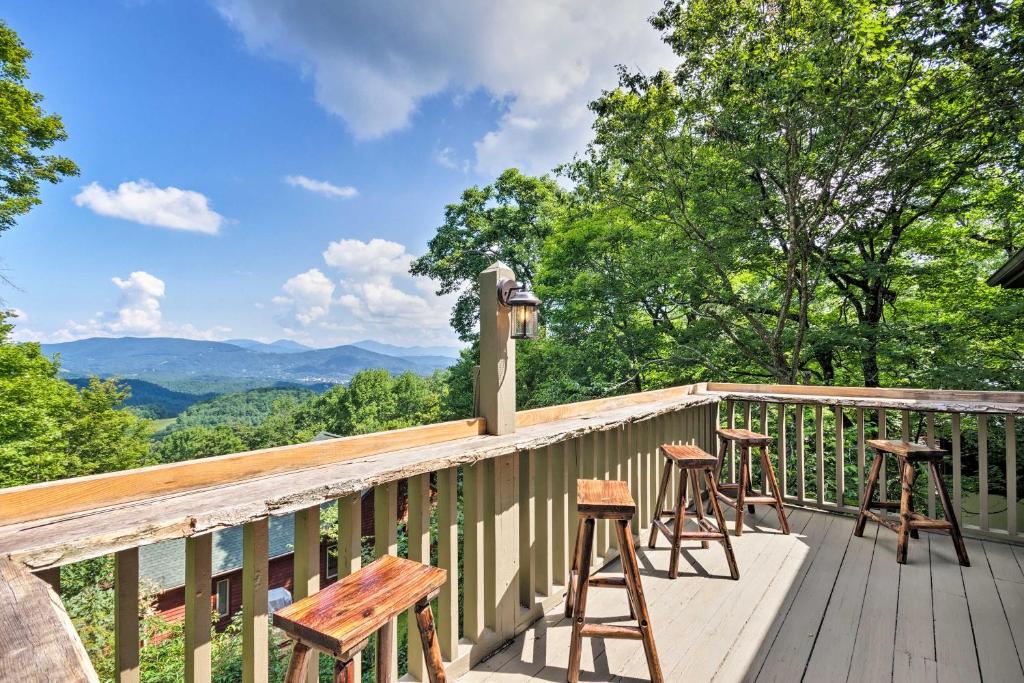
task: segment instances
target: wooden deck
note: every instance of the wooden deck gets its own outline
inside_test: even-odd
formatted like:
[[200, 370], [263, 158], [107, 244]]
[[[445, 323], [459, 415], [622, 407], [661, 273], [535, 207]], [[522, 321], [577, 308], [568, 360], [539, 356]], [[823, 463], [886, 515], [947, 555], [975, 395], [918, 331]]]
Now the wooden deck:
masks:
[[[741, 573], [740, 581], [729, 580], [724, 553], [716, 542], [706, 551], [694, 542], [685, 550], [679, 580], [667, 580], [668, 552], [663, 538], [654, 552], [641, 545], [639, 560], [666, 681], [918, 681], [1024, 681], [1021, 657], [1024, 647], [1024, 547], [967, 539], [972, 567], [960, 568], [949, 537], [924, 533], [910, 545], [908, 565], [895, 563], [896, 535], [871, 523], [863, 538], [852, 537], [854, 521], [849, 517], [789, 508], [792, 536], [779, 535], [773, 509], [763, 508], [750, 522], [751, 530], [733, 541]], [[565, 681], [570, 627], [559, 606], [511, 644], [458, 680], [465, 682]], [[581, 681], [648, 681], [642, 647], [634, 641], [584, 640]], [[588, 599], [588, 616], [610, 622], [628, 618], [623, 591], [593, 588]]]

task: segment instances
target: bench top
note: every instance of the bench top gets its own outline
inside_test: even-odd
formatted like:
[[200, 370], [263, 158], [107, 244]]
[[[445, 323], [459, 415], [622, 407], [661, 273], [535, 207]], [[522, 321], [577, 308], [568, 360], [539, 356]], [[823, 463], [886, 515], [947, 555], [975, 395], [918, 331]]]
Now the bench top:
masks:
[[274, 625], [307, 644], [335, 656], [339, 656], [358, 651], [363, 643], [381, 627], [402, 612], [438, 591], [446, 582], [448, 574], [445, 570], [394, 556], [384, 556], [322, 590], [275, 612], [273, 616]]
[[718, 459], [697, 446], [686, 444], [679, 445], [673, 444], [663, 444], [660, 448], [664, 454], [678, 465], [682, 467], [714, 467], [717, 463]]
[[772, 442], [772, 438], [768, 435], [756, 432], [743, 428], [720, 428], [716, 430], [720, 437], [737, 443], [751, 445], [768, 445]]
[[868, 445], [877, 451], [891, 453], [912, 460], [928, 460], [941, 459], [948, 452], [938, 448], [917, 443], [899, 440], [868, 440]]
[[615, 480], [610, 481], [589, 479], [582, 479], [577, 481], [577, 506], [579, 514], [607, 519], [618, 518], [631, 518], [635, 512], [635, 505], [626, 482]]

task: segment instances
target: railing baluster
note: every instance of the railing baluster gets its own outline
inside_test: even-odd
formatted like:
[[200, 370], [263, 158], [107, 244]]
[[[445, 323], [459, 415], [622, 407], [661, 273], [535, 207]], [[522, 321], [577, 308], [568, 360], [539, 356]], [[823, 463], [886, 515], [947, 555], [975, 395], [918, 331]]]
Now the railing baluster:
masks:
[[[620, 480], [620, 456], [621, 450], [619, 446], [618, 435], [619, 429], [605, 431], [606, 458], [609, 480]], [[605, 553], [607, 558], [612, 550], [618, 551], [618, 545], [616, 536], [610, 522], [607, 522], [607, 531], [608, 547], [609, 553]]]
[[637, 514], [634, 514], [631, 520], [631, 534], [639, 535], [641, 529], [640, 518], [643, 513], [641, 504], [640, 489], [640, 481], [638, 469], [639, 463], [638, 451], [636, 443], [637, 425], [631, 421], [625, 425], [625, 438], [627, 461], [627, 468], [626, 475], [631, 495], [637, 505]]
[[786, 404], [782, 403], [776, 404], [777, 414], [777, 448], [778, 480], [783, 498], [787, 496], [788, 475], [787, 466], [787, 459], [786, 412]]
[[518, 500], [519, 516], [519, 564], [518, 587], [519, 602], [525, 609], [531, 609], [535, 601], [536, 587], [535, 583], [534, 562], [535, 526], [536, 517], [535, 504], [536, 452], [532, 449], [519, 454], [519, 496]]
[[206, 534], [186, 538], [185, 547], [185, 614], [184, 635], [185, 661], [185, 683], [209, 683], [212, 674], [211, 663], [211, 606], [212, 534]]
[[513, 635], [517, 622], [519, 607], [518, 577], [519, 573], [519, 505], [519, 454], [509, 454], [488, 460], [488, 489], [486, 499], [487, 511], [485, 515], [485, 604], [487, 624], [499, 638], [507, 639]]
[[824, 446], [823, 423], [823, 407], [819, 404], [814, 406], [815, 434], [816, 479], [816, 501], [820, 506], [824, 501], [824, 488], [825, 484], [824, 471]]
[[242, 677], [243, 683], [265, 683], [268, 679], [268, 634], [268, 596], [269, 526], [267, 517], [243, 525], [243, 580], [242, 638], [243, 646]]
[[[928, 485], [927, 500], [928, 516], [935, 519], [936, 511], [935, 488], [937, 484], [934, 479], [931, 468], [927, 467], [927, 481]], [[926, 443], [931, 447], [936, 447], [935, 434], [935, 412], [928, 412], [926, 415]]]
[[1005, 424], [1006, 431], [1005, 435], [1006, 451], [1005, 463], [1006, 473], [1007, 533], [1011, 540], [1015, 539], [1017, 532], [1017, 483], [1015, 415], [1007, 414]]
[[661, 466], [657, 453], [657, 440], [656, 421], [652, 418], [647, 421], [645, 455], [647, 464], [648, 510], [645, 521], [649, 523], [656, 513], [655, 507], [657, 502], [657, 491], [660, 480]]
[[537, 453], [537, 460], [535, 468], [537, 474], [535, 486], [536, 492], [535, 512], [536, 516], [535, 550], [534, 557], [535, 564], [536, 586], [540, 593], [546, 597], [552, 594], [553, 579], [552, 575], [554, 539], [553, 514], [553, 448], [550, 445]]
[[[374, 499], [374, 535], [375, 557], [379, 558], [385, 555], [397, 555], [397, 490], [398, 486], [396, 482], [388, 482], [376, 486], [373, 491]], [[377, 658], [387, 657], [390, 661], [391, 680], [382, 683], [394, 683], [397, 679], [397, 651], [396, 620], [392, 619], [377, 635], [378, 649], [383, 642], [389, 647], [390, 652], [382, 652], [378, 650]], [[386, 628], [389, 633], [382, 633]]]
[[804, 404], [796, 404], [795, 409], [795, 425], [794, 436], [796, 448], [797, 464], [797, 498], [802, 504], [805, 500], [806, 473], [805, 470], [805, 452], [806, 448], [804, 430]]
[[863, 500], [864, 490], [865, 464], [866, 454], [865, 431], [865, 417], [863, 408], [858, 407], [856, 410], [857, 428], [857, 473], [858, 501]]
[[[882, 466], [879, 477], [879, 500], [883, 502], [888, 500], [887, 470], [888, 468], [888, 457], [883, 455]], [[878, 409], [878, 429], [877, 438], [883, 440], [887, 438], [887, 417], [885, 409]], [[883, 509], [880, 514], [883, 516], [888, 516], [888, 511]]]
[[553, 536], [552, 549], [552, 572], [553, 582], [560, 586], [565, 586], [569, 567], [570, 539], [568, 485], [566, 467], [566, 455], [568, 448], [568, 442], [564, 441], [550, 446], [552, 475], [552, 490], [553, 494], [551, 523]]
[[[761, 401], [759, 407], [759, 413], [760, 425], [759, 432], [766, 435], [769, 435], [768, 422], [768, 413], [767, 404], [765, 401]], [[760, 471], [761, 488], [762, 495], [767, 494], [767, 477], [765, 472]], [[756, 462], [761, 463], [759, 457]], [[759, 469], [763, 466], [759, 465]]]
[[910, 441], [911, 437], [910, 432], [910, 421], [911, 417], [909, 409], [903, 409], [901, 412], [901, 437], [903, 441]]
[[836, 443], [835, 447], [836, 459], [836, 505], [841, 508], [844, 507], [845, 489], [845, 451], [844, 416], [843, 407], [837, 404], [834, 408], [835, 419], [836, 423], [835, 432]]
[[138, 683], [140, 679], [139, 654], [139, 551], [136, 547], [117, 552], [114, 559], [115, 593], [114, 617], [115, 653], [114, 669], [117, 683]]
[[[430, 473], [415, 476], [408, 479], [407, 488], [408, 519], [407, 524], [408, 559], [430, 565], [430, 532], [431, 500]], [[423, 651], [420, 639], [413, 634], [412, 625], [416, 623], [415, 608], [410, 608], [407, 612], [408, 631], [412, 637], [407, 638], [407, 659], [409, 672], [418, 682], [427, 680]], [[439, 473], [438, 487], [442, 486]]]
[[485, 477], [487, 466], [486, 462], [478, 462], [463, 469], [464, 520], [464, 594], [463, 601], [464, 635], [475, 644], [481, 642], [486, 628], [485, 605], [485, 567], [484, 548], [486, 497], [487, 488]]
[[951, 413], [951, 432], [952, 452], [953, 474], [953, 503], [956, 507], [955, 513], [961, 516], [963, 508], [962, 503], [962, 465], [961, 442], [961, 413]]
[[[355, 572], [361, 567], [362, 555], [362, 497], [360, 493], [353, 493], [338, 499], [338, 579], [342, 578]], [[353, 678], [356, 682], [361, 680], [361, 654], [357, 654], [353, 660]]]
[[[438, 566], [447, 571], [448, 579], [442, 587], [438, 596], [437, 623], [437, 634], [442, 656], [447, 661], [453, 661], [458, 653], [459, 632], [458, 619], [459, 578], [458, 573], [458, 494], [458, 467], [451, 467], [437, 472], [438, 504], [437, 518], [438, 536]], [[410, 642], [416, 638], [410, 637]]]
[[[293, 598], [297, 600], [315, 594], [320, 588], [320, 506], [316, 505], [296, 512], [294, 520], [293, 589]], [[306, 679], [308, 683], [316, 683], [319, 679], [319, 657], [310, 657]]]
[[987, 414], [981, 413], [977, 415], [978, 461], [979, 525], [982, 531], [989, 531], [988, 498], [988, 449], [987, 439], [988, 431]]
[[[736, 450], [734, 442], [731, 439], [728, 443], [728, 453], [729, 467], [728, 474], [730, 483], [736, 483]], [[735, 402], [730, 399], [727, 403], [727, 428], [732, 429], [736, 427], [735, 416]]]

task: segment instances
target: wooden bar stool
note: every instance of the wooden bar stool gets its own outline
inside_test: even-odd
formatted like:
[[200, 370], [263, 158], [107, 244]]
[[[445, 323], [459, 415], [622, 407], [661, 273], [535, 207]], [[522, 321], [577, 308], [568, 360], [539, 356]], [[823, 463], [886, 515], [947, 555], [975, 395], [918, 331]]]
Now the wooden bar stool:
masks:
[[[566, 617], [573, 618], [567, 679], [571, 683], [579, 681], [582, 640], [585, 637], [642, 640], [652, 682], [660, 683], [664, 680], [655, 645], [641, 580], [630, 523], [635, 511], [635, 504], [625, 481], [578, 480], [577, 485], [578, 528], [565, 609]], [[638, 626], [585, 623], [587, 593], [590, 586], [624, 588], [627, 594], [632, 617], [636, 618]], [[599, 519], [613, 520], [618, 543], [623, 575], [601, 574], [590, 575], [595, 523]]]
[[416, 619], [430, 683], [443, 683], [446, 679], [435, 631], [430, 603], [447, 580], [447, 571], [401, 558], [384, 556], [332, 585], [275, 612], [273, 616], [274, 625], [283, 630], [295, 643], [285, 683], [304, 683], [309, 659], [318, 651], [335, 658], [334, 683], [355, 683], [352, 660], [367, 644], [370, 636], [378, 632], [376, 681], [389, 681], [391, 672], [390, 644], [396, 636], [392, 620], [409, 607], [415, 606]]
[[[739, 579], [739, 573], [723, 514], [717, 498], [717, 485], [714, 475], [718, 459], [695, 446], [665, 444], [659, 447], [666, 460], [651, 527], [649, 547], [654, 550], [659, 530], [670, 541], [672, 549], [669, 571], [669, 578], [677, 579], [681, 540], [700, 540], [703, 549], [709, 548], [709, 540], [719, 540], [723, 545], [732, 578]], [[693, 492], [697, 531], [685, 531], [687, 479]], [[665, 509], [666, 498], [671, 487], [673, 465], [681, 470], [674, 509]], [[710, 504], [717, 526], [713, 525], [705, 516], [699, 481], [701, 473], [705, 480]], [[672, 529], [662, 520], [666, 515], [673, 519]]]
[[[908, 537], [917, 538], [919, 529], [948, 533], [952, 539], [961, 566], [971, 566], [960, 528], [945, 483], [938, 466], [946, 454], [944, 450], [911, 442], [892, 440], [869, 440], [868, 443], [876, 453], [864, 493], [854, 533], [858, 537], [862, 536], [866, 523], [869, 518], [898, 533], [897, 554], [897, 563], [906, 564], [908, 549]], [[932, 519], [914, 510], [912, 491], [919, 463], [925, 463], [929, 467], [934, 485], [939, 495], [945, 516], [944, 520]], [[886, 454], [893, 454], [897, 458], [901, 484], [900, 503], [873, 501], [873, 496]], [[873, 508], [899, 511], [900, 522], [892, 521], [872, 512]]]
[[[718, 484], [717, 499], [735, 509], [735, 535], [741, 536], [745, 509], [753, 514], [755, 504], [769, 505], [776, 508], [782, 533], [789, 535], [790, 531], [774, 469], [769, 459], [767, 447], [771, 442], [771, 437], [742, 428], [730, 429], [718, 428], [717, 433], [719, 438], [720, 450], [715, 478], [717, 483], [720, 479], [720, 475], [730, 442], [738, 445], [741, 453], [740, 480], [737, 484]], [[759, 447], [761, 459], [763, 476], [767, 479], [767, 487], [771, 490], [771, 495], [756, 494], [751, 488], [750, 459], [750, 447]], [[728, 496], [729, 492], [734, 493], [735, 498]]]

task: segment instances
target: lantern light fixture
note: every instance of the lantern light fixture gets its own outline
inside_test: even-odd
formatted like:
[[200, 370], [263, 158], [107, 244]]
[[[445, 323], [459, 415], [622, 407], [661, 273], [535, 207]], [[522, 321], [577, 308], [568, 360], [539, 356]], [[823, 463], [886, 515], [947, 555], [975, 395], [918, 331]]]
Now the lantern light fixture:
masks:
[[497, 292], [499, 303], [510, 308], [511, 318], [511, 339], [535, 339], [539, 336], [538, 313], [540, 301], [528, 286], [511, 279], [503, 279], [498, 283]]

